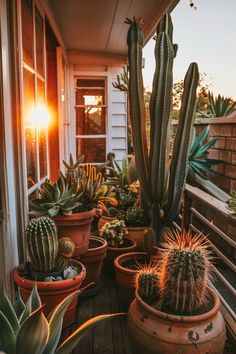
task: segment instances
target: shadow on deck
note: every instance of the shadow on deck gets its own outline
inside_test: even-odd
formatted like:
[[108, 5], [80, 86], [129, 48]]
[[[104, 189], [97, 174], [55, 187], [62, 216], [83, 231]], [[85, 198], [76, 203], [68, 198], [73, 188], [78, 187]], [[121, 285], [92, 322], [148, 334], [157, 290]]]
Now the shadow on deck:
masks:
[[[97, 325], [97, 327], [83, 337], [77, 348], [72, 352], [75, 354], [135, 354], [131, 349], [127, 332], [126, 317], [122, 318], [116, 318], [104, 322]], [[124, 306], [118, 285], [112, 277], [105, 277], [103, 280], [103, 287], [98, 294], [93, 297], [80, 299], [78, 303], [77, 323], [76, 327], [93, 317], [102, 314], [120, 312], [127, 312], [127, 308]], [[233, 347], [231, 343], [227, 340], [224, 354], [236, 354], [236, 347]]]

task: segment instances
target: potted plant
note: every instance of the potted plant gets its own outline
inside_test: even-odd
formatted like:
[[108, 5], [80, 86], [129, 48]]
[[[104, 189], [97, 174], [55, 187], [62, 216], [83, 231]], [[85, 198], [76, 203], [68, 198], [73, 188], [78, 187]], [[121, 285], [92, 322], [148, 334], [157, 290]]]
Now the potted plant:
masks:
[[52, 216], [57, 226], [59, 238], [66, 236], [72, 239], [75, 244], [75, 248], [73, 256], [78, 256], [87, 252], [88, 249], [91, 223], [95, 214], [95, 208], [100, 205], [103, 206], [103, 202], [108, 200], [111, 203], [116, 204], [116, 201], [108, 196], [110, 190], [105, 186], [103, 186], [100, 176], [96, 175], [92, 178], [85, 171], [83, 167], [80, 167], [80, 160], [74, 164], [71, 156], [69, 165], [64, 161], [67, 170], [65, 176], [60, 171], [58, 180], [54, 182], [46, 180], [39, 192], [41, 197], [33, 199], [30, 203], [30, 214], [35, 217], [46, 215]]
[[[226, 335], [225, 324], [220, 309], [220, 301], [216, 293], [207, 284], [211, 274], [211, 256], [208, 250], [208, 244], [201, 234], [192, 236], [190, 232], [183, 232], [173, 231], [165, 235], [166, 240], [161, 246], [156, 266], [155, 277], [152, 277], [152, 286], [147, 273], [144, 278], [145, 270], [141, 270], [137, 276], [137, 283], [136, 298], [132, 303], [129, 309], [128, 320], [128, 329], [132, 344], [137, 354], [145, 353], [150, 354], [174, 353], [178, 352], [185, 353], [223, 353]], [[155, 297], [147, 295], [150, 290]], [[156, 288], [153, 290], [154, 284]]]
[[[36, 219], [32, 219], [28, 224], [26, 230], [26, 240], [28, 252], [31, 262], [26, 266], [20, 265], [14, 272], [14, 279], [20, 289], [24, 301], [27, 301], [35, 282], [37, 282], [37, 286], [41, 299], [45, 305], [44, 310], [46, 316], [51, 312], [53, 308], [63, 300], [70, 294], [79, 288], [85, 277], [86, 273], [85, 267], [80, 262], [71, 259], [75, 247], [70, 239], [61, 239], [58, 244], [56, 226], [53, 220], [48, 217], [41, 217]], [[73, 300], [67, 310], [64, 319], [64, 325], [71, 323], [76, 310], [76, 300]]]
[[72, 301], [76, 301], [77, 296], [83, 292], [83, 288], [67, 296], [64, 300], [54, 307], [51, 314], [46, 318], [43, 312], [43, 306], [37, 290], [37, 286], [34, 286], [26, 305], [19, 295], [17, 302], [12, 306], [10, 301], [5, 292], [4, 289], [0, 289], [0, 328], [1, 326], [0, 336], [1, 350], [8, 354], [18, 353], [31, 354], [55, 354], [70, 354], [78, 344], [84, 335], [100, 322], [119, 316], [126, 315], [122, 313], [100, 315], [89, 320], [72, 332], [69, 337], [59, 343], [61, 334], [63, 317], [67, 308]]
[[114, 263], [114, 259], [121, 254], [132, 252], [136, 249], [136, 241], [132, 240], [127, 237], [128, 233], [127, 229], [123, 220], [114, 219], [109, 223], [105, 223], [105, 224], [100, 231], [100, 236], [106, 240], [108, 245], [107, 250], [107, 255], [104, 261], [104, 269], [107, 274], [115, 274]]

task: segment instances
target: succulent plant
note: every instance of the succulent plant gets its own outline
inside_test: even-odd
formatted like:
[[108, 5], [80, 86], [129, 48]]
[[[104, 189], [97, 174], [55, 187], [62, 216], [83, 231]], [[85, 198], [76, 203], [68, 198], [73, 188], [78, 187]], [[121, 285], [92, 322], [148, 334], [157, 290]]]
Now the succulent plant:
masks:
[[129, 97], [132, 134], [137, 171], [141, 189], [142, 207], [146, 210], [150, 210], [151, 224], [152, 231], [147, 234], [147, 245], [156, 245], [159, 241], [163, 227], [171, 224], [178, 214], [187, 174], [187, 167], [196, 100], [196, 91], [199, 79], [198, 67], [196, 63], [191, 64], [185, 77], [179, 121], [171, 162], [169, 162], [170, 140], [170, 116], [172, 104], [172, 83], [173, 79], [172, 68], [177, 49], [176, 45], [172, 43], [172, 36], [173, 28], [170, 15], [166, 13], [157, 27], [157, 38], [155, 47], [156, 67], [153, 82], [153, 88], [150, 103], [150, 150], [147, 145], [143, 81], [142, 76], [142, 56], [143, 36], [140, 19], [129, 20], [125, 21], [130, 25], [127, 40], [128, 45], [129, 77]]
[[232, 190], [230, 193], [231, 198], [229, 198], [226, 202], [227, 206], [229, 210], [234, 212], [235, 214], [236, 212], [236, 191]]
[[119, 220], [115, 219], [110, 222], [105, 223], [101, 229], [100, 232], [100, 236], [106, 240], [108, 244], [109, 247], [117, 247], [121, 246], [124, 242], [124, 238], [128, 235], [128, 233], [127, 229], [123, 220]]
[[27, 226], [26, 231], [26, 238], [27, 246], [29, 254], [32, 264], [32, 269], [39, 272], [49, 272], [55, 269], [55, 262], [58, 250], [58, 241], [57, 237], [56, 226], [54, 222], [51, 218], [47, 217], [42, 217], [30, 220]]
[[128, 208], [125, 214], [125, 223], [127, 227], [131, 227], [144, 226], [145, 222], [144, 217], [144, 213], [142, 208], [136, 207], [130, 207], [132, 208]]
[[217, 117], [223, 117], [228, 116], [235, 111], [236, 107], [236, 102], [231, 99], [231, 98], [219, 95], [214, 97], [213, 93], [209, 92], [208, 95], [208, 100], [209, 104], [208, 109], [208, 113], [203, 112], [198, 110], [198, 111], [204, 118]]
[[92, 318], [80, 326], [63, 341], [58, 345], [62, 329], [62, 323], [65, 312], [71, 301], [84, 291], [85, 288], [74, 292], [64, 299], [50, 314], [48, 318], [43, 315], [43, 309], [36, 285], [35, 285], [27, 302], [25, 305], [19, 294], [17, 303], [13, 307], [3, 288], [0, 289], [0, 344], [0, 350], [8, 354], [20, 353], [29, 354], [67, 354], [71, 353], [78, 344], [83, 336], [89, 331], [98, 323], [111, 318], [125, 315], [124, 313], [108, 314], [99, 316]]
[[71, 239], [66, 237], [63, 237], [59, 239], [58, 244], [58, 255], [56, 261], [56, 265], [57, 269], [63, 270], [63, 269], [67, 268], [70, 262], [70, 260], [73, 255], [75, 248], [75, 244]]
[[209, 245], [201, 233], [192, 236], [191, 232], [170, 231], [164, 234], [166, 240], [164, 242], [159, 249], [159, 263], [158, 263], [160, 282], [161, 300], [162, 306], [167, 307], [176, 314], [187, 313], [191, 313], [199, 308], [206, 303], [207, 292], [206, 294], [207, 281], [211, 276], [212, 266], [210, 260], [211, 256], [208, 247]]
[[149, 265], [142, 267], [138, 272], [136, 278], [136, 288], [140, 296], [145, 300], [157, 300], [157, 299], [159, 295], [160, 288], [159, 287], [159, 278], [157, 268], [154, 266]]

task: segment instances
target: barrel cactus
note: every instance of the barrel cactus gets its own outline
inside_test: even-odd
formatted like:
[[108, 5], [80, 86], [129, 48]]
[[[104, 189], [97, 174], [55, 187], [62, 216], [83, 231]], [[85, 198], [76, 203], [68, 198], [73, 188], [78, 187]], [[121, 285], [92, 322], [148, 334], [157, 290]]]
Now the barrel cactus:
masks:
[[70, 260], [73, 255], [75, 248], [75, 244], [70, 238], [66, 237], [63, 237], [59, 239], [58, 246], [58, 256], [56, 261], [56, 265], [57, 269], [62, 270], [68, 267]]
[[140, 296], [145, 300], [156, 300], [159, 294], [159, 278], [158, 273], [156, 267], [149, 265], [147, 265], [139, 270], [137, 275], [136, 278], [136, 288]]
[[211, 257], [208, 248], [208, 243], [201, 233], [192, 236], [190, 232], [169, 231], [165, 234], [166, 240], [161, 246], [163, 246], [159, 249], [160, 255], [159, 271], [160, 277], [160, 282], [161, 300], [162, 306], [167, 307], [173, 312], [177, 314], [187, 313], [191, 313], [206, 303], [206, 295], [207, 281], [211, 276], [212, 266], [210, 260]]
[[27, 246], [29, 254], [32, 264], [32, 270], [40, 272], [49, 272], [55, 270], [55, 262], [58, 250], [58, 240], [57, 235], [56, 226], [54, 222], [51, 218], [47, 217], [41, 217], [30, 220], [27, 226], [26, 231], [26, 238]]
[[156, 68], [153, 80], [153, 85], [150, 103], [150, 147], [147, 146], [146, 131], [146, 123], [142, 69], [142, 57], [143, 35], [141, 28], [142, 21], [136, 18], [126, 21], [130, 26], [127, 39], [128, 47], [129, 75], [129, 92], [130, 114], [133, 141], [137, 171], [141, 189], [142, 202], [144, 209], [150, 211], [151, 223], [151, 231], [147, 235], [147, 244], [152, 246], [158, 244], [163, 227], [171, 224], [178, 214], [187, 174], [188, 155], [190, 146], [196, 99], [196, 92], [199, 79], [197, 63], [191, 63], [184, 80], [184, 91], [182, 97], [178, 128], [176, 136], [171, 161], [170, 157], [170, 118], [172, 106], [172, 97], [173, 75], [172, 71], [174, 58], [177, 51], [177, 45], [172, 43], [173, 25], [169, 14], [165, 14], [157, 27], [155, 48]]

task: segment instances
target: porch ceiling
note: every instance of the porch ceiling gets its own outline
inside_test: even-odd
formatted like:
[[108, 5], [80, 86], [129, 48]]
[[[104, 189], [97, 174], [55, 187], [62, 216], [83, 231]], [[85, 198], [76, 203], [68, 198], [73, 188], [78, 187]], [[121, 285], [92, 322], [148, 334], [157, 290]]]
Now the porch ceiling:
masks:
[[128, 25], [124, 24], [125, 17], [132, 18], [134, 16], [144, 18], [144, 26], [143, 26], [145, 41], [149, 39], [153, 33], [156, 25], [162, 15], [165, 11], [170, 10], [175, 7], [179, 0], [71, 0], [67, 1], [63, 0], [48, 0], [60, 30], [67, 51], [74, 51], [118, 55], [126, 55], [127, 51], [126, 37], [128, 29]]

